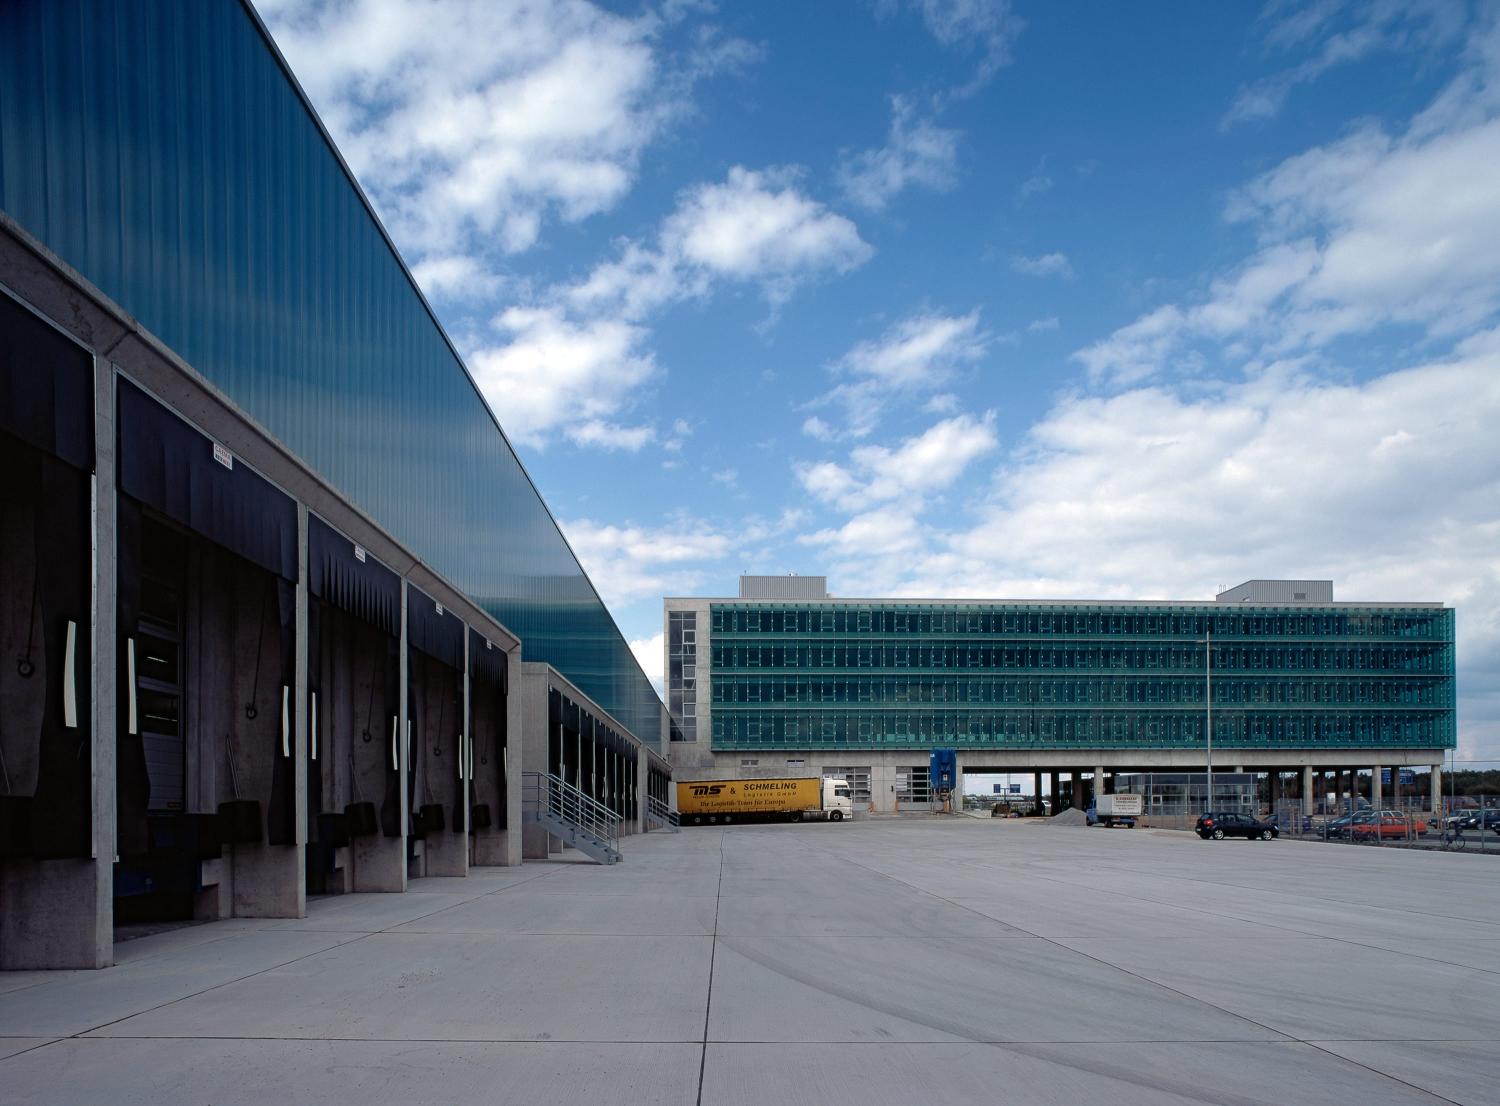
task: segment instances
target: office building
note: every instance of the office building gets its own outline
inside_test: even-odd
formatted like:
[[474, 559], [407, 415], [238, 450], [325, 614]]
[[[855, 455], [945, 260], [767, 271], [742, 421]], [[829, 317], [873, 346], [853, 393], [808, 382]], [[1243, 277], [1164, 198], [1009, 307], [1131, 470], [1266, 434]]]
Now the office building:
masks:
[[1437, 602], [1334, 602], [1331, 581], [1250, 581], [1206, 601], [973, 600], [845, 599], [829, 596], [822, 577], [744, 577], [736, 598], [667, 598], [664, 627], [673, 760], [680, 773], [715, 775], [842, 771], [876, 810], [925, 804], [927, 750], [954, 746], [964, 771], [1032, 774], [1038, 795], [1045, 776], [1088, 777], [1078, 794], [1120, 772], [1206, 770], [1211, 697], [1214, 759], [1222, 768], [1263, 773], [1313, 795], [1315, 772], [1430, 765], [1435, 789], [1445, 753], [1455, 745], [1454, 610]]

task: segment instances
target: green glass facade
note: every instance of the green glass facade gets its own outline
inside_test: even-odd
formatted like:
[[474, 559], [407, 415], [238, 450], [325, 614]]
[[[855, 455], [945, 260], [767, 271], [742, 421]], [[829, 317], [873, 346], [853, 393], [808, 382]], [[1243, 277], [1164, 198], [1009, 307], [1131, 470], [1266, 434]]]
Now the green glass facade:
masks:
[[710, 604], [711, 632], [698, 660], [711, 685], [712, 746], [716, 750], [815, 749], [884, 749], [936, 745], [965, 749], [1174, 748], [1202, 746], [1206, 721], [1205, 638], [1211, 636], [1214, 742], [1241, 749], [1454, 747], [1454, 610], [1436, 605], [1231, 606], [1154, 603], [1128, 604], [786, 603], [734, 602]]
[[508, 413], [502, 396], [490, 409], [250, 8], [239, 0], [17, 0], [0, 3], [0, 209], [107, 295], [365, 512], [522, 639], [526, 660], [548, 661], [634, 732], [652, 741], [660, 730], [662, 704], [500, 428]]

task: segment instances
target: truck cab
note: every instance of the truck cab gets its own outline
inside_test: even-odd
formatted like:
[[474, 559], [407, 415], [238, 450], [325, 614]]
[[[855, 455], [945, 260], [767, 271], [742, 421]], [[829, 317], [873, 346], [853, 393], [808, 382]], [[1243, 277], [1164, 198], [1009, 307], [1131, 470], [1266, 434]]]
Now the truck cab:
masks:
[[848, 780], [840, 778], [824, 778], [822, 782], [821, 807], [827, 818], [834, 821], [853, 818], [853, 808], [852, 793]]

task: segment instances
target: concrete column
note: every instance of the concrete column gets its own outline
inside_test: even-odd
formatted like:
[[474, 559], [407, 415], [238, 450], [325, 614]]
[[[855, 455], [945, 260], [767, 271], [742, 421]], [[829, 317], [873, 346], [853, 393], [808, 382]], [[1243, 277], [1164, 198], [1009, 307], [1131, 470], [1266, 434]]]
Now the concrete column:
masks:
[[1430, 766], [1430, 813], [1439, 814], [1443, 811], [1442, 798], [1442, 766], [1439, 762]]
[[1384, 801], [1382, 774], [1383, 768], [1379, 765], [1375, 765], [1372, 772], [1371, 793], [1371, 806], [1377, 810], [1382, 809]]
[[1093, 799], [1096, 805], [1100, 796], [1109, 793], [1106, 784], [1105, 771], [1102, 766], [1096, 765], [1093, 770]]
[[1043, 795], [1042, 771], [1035, 771], [1033, 774], [1033, 784], [1034, 812], [1038, 814], [1042, 813], [1042, 808], [1041, 804]]
[[[113, 963], [113, 861], [115, 853], [116, 654], [115, 407], [113, 365], [96, 357], [94, 364], [95, 509], [92, 528], [95, 551], [92, 573], [93, 601], [88, 686], [91, 690], [88, 719], [93, 776], [91, 804], [92, 857], [50, 860], [21, 859], [0, 861], [0, 969], [74, 969], [106, 967]], [[0, 661], [13, 666], [17, 660], [11, 655]]]
[[961, 764], [956, 766], [952, 804], [952, 808], [955, 813], [961, 813], [964, 807], [964, 772]]
[[1049, 778], [1050, 787], [1051, 813], [1055, 815], [1060, 812], [1061, 790], [1061, 772], [1052, 771]]
[[522, 863], [522, 822], [524, 749], [527, 738], [540, 745], [539, 756], [541, 767], [545, 771], [548, 755], [547, 738], [544, 725], [540, 733], [529, 735], [525, 733], [522, 689], [521, 648], [519, 643], [508, 651], [506, 659], [507, 682], [506, 707], [506, 745], [501, 755], [504, 768], [505, 804], [505, 820], [495, 854], [485, 856], [482, 862], [516, 867]]
[[636, 833], [645, 833], [645, 813], [647, 805], [646, 797], [649, 789], [649, 759], [643, 749], [638, 751], [635, 776], [636, 794], [637, 801], [635, 815], [632, 824]]
[[1310, 766], [1304, 766], [1302, 772], [1302, 806], [1304, 815], [1310, 815], [1314, 813], [1314, 769]]
[[[546, 774], [550, 771], [551, 752], [559, 737], [548, 715], [548, 691], [544, 675], [530, 666], [522, 666], [519, 646], [509, 654], [508, 663], [511, 680], [508, 707], [510, 755], [510, 793], [516, 799], [507, 819], [512, 832], [521, 831], [522, 771]], [[521, 835], [524, 839], [523, 851], [525, 859], [545, 859], [549, 856], [550, 836], [541, 826], [528, 825]]]

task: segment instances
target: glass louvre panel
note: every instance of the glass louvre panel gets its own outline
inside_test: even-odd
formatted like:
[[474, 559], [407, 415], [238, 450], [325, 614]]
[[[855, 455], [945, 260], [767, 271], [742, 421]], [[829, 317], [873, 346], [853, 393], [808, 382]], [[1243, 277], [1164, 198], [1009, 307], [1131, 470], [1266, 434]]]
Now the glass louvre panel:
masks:
[[[1207, 609], [1170, 605], [1002, 604], [953, 607], [894, 602], [886, 605], [713, 604], [714, 649], [705, 652], [714, 691], [714, 744], [719, 748], [762, 746], [772, 740], [804, 747], [874, 748], [942, 743], [970, 748], [1195, 747], [1204, 741], [1203, 647], [1195, 636], [1213, 628], [1215, 739], [1242, 748], [1289, 748], [1301, 745], [1412, 748], [1452, 747], [1455, 741], [1453, 611], [1445, 608]], [[766, 626], [780, 626], [771, 642]]]

